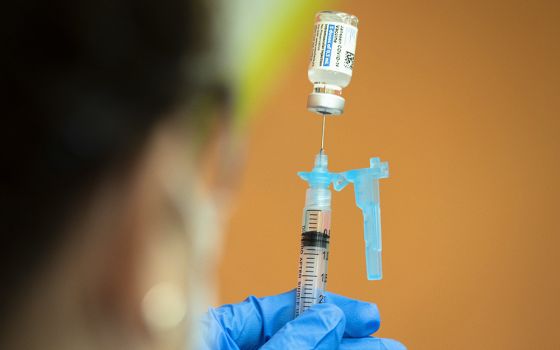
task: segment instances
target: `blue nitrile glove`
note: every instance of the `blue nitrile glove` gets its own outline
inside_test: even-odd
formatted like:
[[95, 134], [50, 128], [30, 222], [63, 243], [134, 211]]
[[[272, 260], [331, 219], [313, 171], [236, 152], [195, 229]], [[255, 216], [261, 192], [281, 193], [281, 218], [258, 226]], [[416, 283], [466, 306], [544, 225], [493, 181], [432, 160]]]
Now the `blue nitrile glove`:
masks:
[[393, 340], [372, 337], [368, 336], [378, 330], [380, 321], [377, 307], [373, 304], [351, 299], [327, 292], [326, 303], [315, 305], [294, 320], [295, 298], [295, 291], [293, 291], [274, 296], [262, 298], [250, 297], [240, 304], [232, 304], [209, 310], [202, 320], [203, 326], [204, 349], [261, 349], [266, 350], [303, 349], [339, 349], [343, 350], [360, 349], [383, 350], [407, 350], [402, 344]]

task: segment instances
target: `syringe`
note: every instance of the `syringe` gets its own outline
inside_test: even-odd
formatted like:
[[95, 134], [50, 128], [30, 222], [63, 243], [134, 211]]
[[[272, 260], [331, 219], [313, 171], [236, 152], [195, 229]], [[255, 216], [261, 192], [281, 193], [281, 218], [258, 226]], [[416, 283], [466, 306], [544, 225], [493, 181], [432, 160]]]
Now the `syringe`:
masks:
[[314, 170], [310, 173], [300, 174], [304, 179], [310, 181], [310, 186], [306, 192], [306, 198], [303, 217], [298, 282], [296, 302], [296, 317], [302, 313], [314, 304], [323, 302], [326, 288], [329, 253], [329, 246], [331, 223], [331, 192], [329, 188], [332, 178], [327, 169], [327, 157], [322, 150], [316, 157]]
[[[324, 302], [326, 288], [329, 253], [329, 247], [331, 224], [331, 192], [329, 187], [332, 180], [327, 170], [328, 159], [324, 151], [324, 144], [326, 115], [323, 114], [321, 138], [321, 149], [315, 160], [315, 166], [313, 170], [316, 180], [306, 191], [306, 198], [302, 221], [302, 231], [298, 278], [298, 283], [296, 295], [296, 317], [302, 313], [314, 304]], [[310, 177], [304, 177], [307, 181]]]

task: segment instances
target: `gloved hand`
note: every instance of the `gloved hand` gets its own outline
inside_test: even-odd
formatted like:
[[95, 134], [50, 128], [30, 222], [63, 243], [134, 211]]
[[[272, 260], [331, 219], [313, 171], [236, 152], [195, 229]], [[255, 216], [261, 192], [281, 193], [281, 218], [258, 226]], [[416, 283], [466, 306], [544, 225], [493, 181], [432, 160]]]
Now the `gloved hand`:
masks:
[[343, 350], [360, 349], [383, 350], [407, 350], [402, 344], [394, 340], [369, 337], [381, 326], [377, 307], [372, 304], [351, 299], [327, 292], [326, 303], [315, 305], [294, 320], [295, 298], [295, 290], [283, 294], [262, 298], [250, 297], [240, 304], [232, 304], [212, 309], [203, 317], [204, 349], [261, 349], [265, 350], [306, 349], [339, 349]]

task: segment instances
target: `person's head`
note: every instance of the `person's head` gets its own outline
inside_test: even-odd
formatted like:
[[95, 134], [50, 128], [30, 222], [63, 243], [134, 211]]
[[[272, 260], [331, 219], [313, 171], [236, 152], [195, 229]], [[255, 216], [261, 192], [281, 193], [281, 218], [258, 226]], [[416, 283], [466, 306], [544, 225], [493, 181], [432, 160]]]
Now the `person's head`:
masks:
[[207, 192], [213, 192], [212, 186], [204, 186], [204, 170], [217, 134], [227, 123], [216, 110], [207, 108], [227, 99], [227, 91], [203, 72], [212, 71], [212, 53], [209, 14], [202, 1], [174, 0], [152, 1], [147, 0], [33, 1], [16, 2], [2, 10], [0, 70], [3, 88], [1, 153], [2, 171], [2, 262], [0, 269], [0, 348], [85, 349], [144, 349], [175, 348], [192, 336], [185, 333], [194, 310], [199, 307], [197, 287], [206, 283], [204, 279], [212, 242], [212, 227], [216, 222]]

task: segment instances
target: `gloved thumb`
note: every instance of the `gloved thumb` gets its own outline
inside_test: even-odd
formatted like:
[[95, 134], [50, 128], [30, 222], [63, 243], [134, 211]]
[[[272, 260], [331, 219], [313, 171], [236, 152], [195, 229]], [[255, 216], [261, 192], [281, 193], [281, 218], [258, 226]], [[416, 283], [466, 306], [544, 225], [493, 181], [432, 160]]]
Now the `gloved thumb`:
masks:
[[337, 349], [342, 339], [346, 324], [346, 319], [343, 311], [335, 305], [326, 303], [327, 304], [317, 304], [313, 306], [300, 316], [294, 320], [287, 323], [268, 341], [260, 348], [264, 350], [297, 349], [305, 350], [308, 349]]

